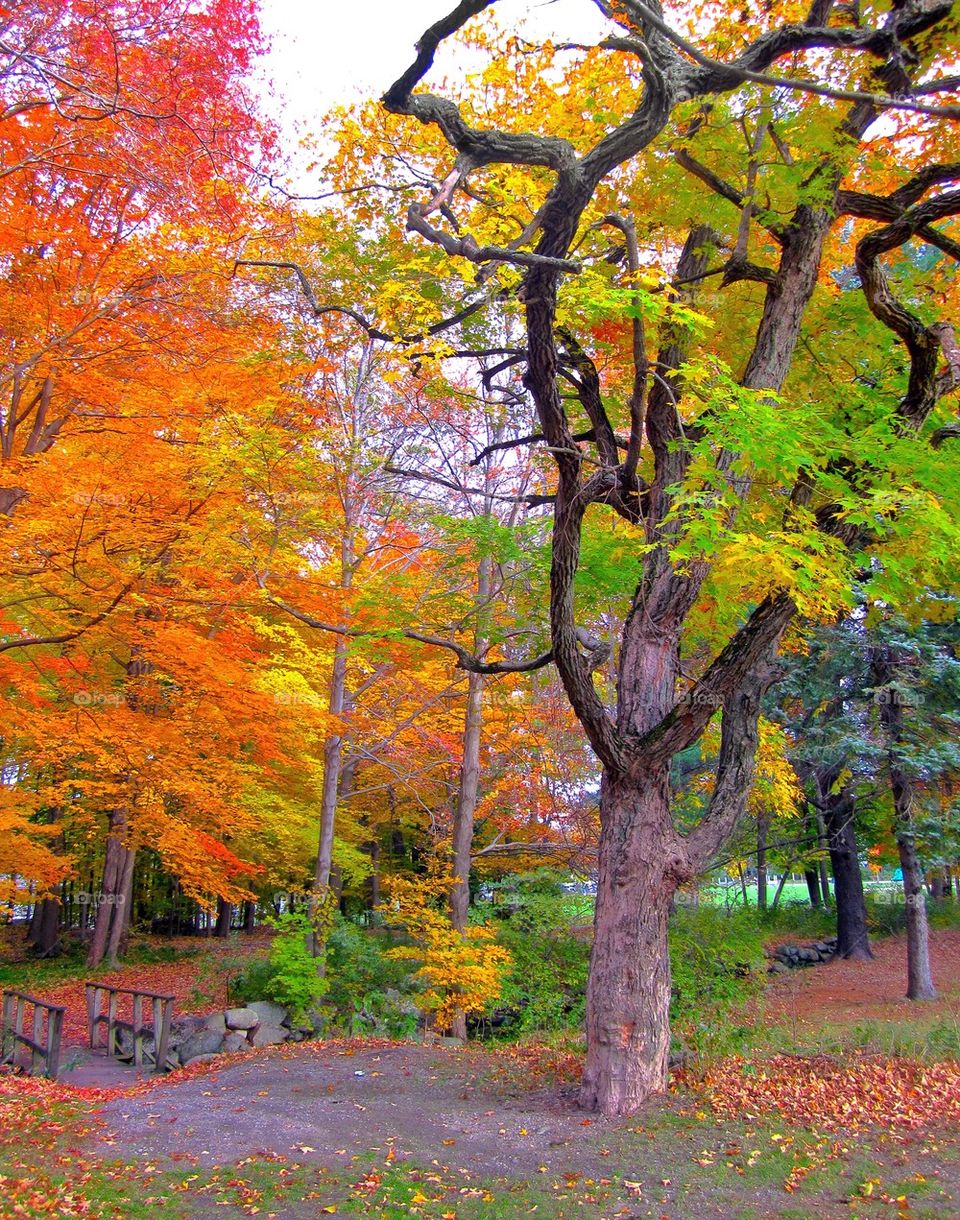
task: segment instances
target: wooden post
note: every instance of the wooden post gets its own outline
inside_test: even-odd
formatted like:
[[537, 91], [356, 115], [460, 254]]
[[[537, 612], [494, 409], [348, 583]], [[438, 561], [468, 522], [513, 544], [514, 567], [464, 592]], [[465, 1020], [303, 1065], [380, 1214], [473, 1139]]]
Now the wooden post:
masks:
[[51, 1079], [56, 1079], [59, 1072], [64, 1010], [58, 1007], [49, 1009], [48, 1016], [47, 1041], [47, 1076]]
[[35, 1074], [39, 1064], [44, 1058], [41, 1041], [43, 1029], [43, 1022], [44, 1010], [40, 1005], [34, 1004], [32, 1028], [31, 1067], [31, 1073]]
[[134, 1047], [134, 1065], [139, 1070], [143, 1064], [143, 1035], [142, 1012], [142, 996], [134, 993], [132, 1006], [133, 1010], [132, 1027], [132, 1032]]
[[154, 1029], [156, 1060], [156, 1072], [162, 1072], [166, 1071], [173, 1003], [172, 999], [154, 1000], [155, 1006], [155, 1013], [160, 1012], [159, 1022], [155, 1017]]
[[116, 1056], [117, 1050], [116, 1021], [118, 998], [117, 991], [109, 988], [108, 1011], [107, 1040], [107, 1052], [110, 1057]]

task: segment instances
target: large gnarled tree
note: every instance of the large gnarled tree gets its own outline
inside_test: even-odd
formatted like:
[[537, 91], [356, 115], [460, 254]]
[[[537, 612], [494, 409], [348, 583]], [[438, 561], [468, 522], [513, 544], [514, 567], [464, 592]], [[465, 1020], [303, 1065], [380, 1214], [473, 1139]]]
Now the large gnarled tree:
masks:
[[[886, 409], [898, 436], [920, 434], [939, 399], [958, 382], [955, 341], [949, 328], [925, 324], [897, 299], [880, 260], [917, 237], [955, 258], [958, 245], [936, 223], [960, 212], [960, 194], [942, 188], [959, 175], [928, 138], [929, 162], [894, 190], [843, 189], [865, 134], [881, 115], [896, 134], [958, 117], [960, 108], [945, 103], [952, 56], [942, 48], [949, 42], [951, 0], [913, 0], [860, 13], [820, 0], [796, 21], [777, 3], [752, 41], [726, 23], [726, 42], [706, 28], [698, 45], [681, 36], [656, 0], [594, 0], [611, 25], [609, 37], [581, 54], [608, 59], [621, 84], [613, 93], [622, 115], [571, 88], [567, 100], [585, 118], [574, 138], [554, 130], [525, 132], [477, 124], [474, 107], [418, 90], [439, 47], [495, 1], [465, 0], [422, 35], [414, 62], [383, 97], [385, 108], [443, 133], [454, 165], [427, 201], [409, 207], [406, 227], [459, 262], [478, 264], [482, 282], [499, 268], [523, 269], [518, 294], [525, 314], [524, 377], [556, 473], [550, 602], [553, 660], [602, 768], [599, 880], [587, 1013], [588, 1052], [581, 1098], [584, 1105], [611, 1114], [632, 1112], [668, 1079], [670, 975], [666, 929], [671, 895], [705, 868], [736, 826], [753, 776], [759, 706], [782, 635], [804, 603], [792, 581], [772, 576], [696, 678], [681, 670], [681, 646], [693, 611], [713, 573], [710, 547], [682, 548], [694, 500], [683, 492], [707, 446], [714, 478], [698, 475], [704, 492], [697, 503], [722, 506], [721, 537], [754, 493], [750, 469], [716, 423], [723, 406], [715, 394], [704, 407], [688, 391], [689, 330], [666, 316], [653, 352], [640, 308], [633, 310], [629, 393], [616, 405], [586, 336], [574, 334], [561, 306], [588, 234], [602, 227], [623, 239], [611, 255], [634, 273], [641, 265], [636, 219], [624, 209], [597, 216], [596, 200], [629, 193], [625, 168], [643, 158], [647, 175], [661, 173], [666, 196], [678, 163], [702, 193], [665, 295], [675, 302], [714, 276], [755, 290], [718, 319], [741, 370], [729, 404], [776, 403], [785, 387], [832, 229], [843, 216], [885, 222], [858, 242], [855, 266], [872, 314], [908, 349], [910, 374]], [[599, 504], [631, 525], [639, 537], [639, 580], [620, 635], [617, 704], [604, 705], [577, 637], [574, 590], [585, 514]], [[799, 462], [781, 486], [781, 530], [829, 538], [834, 549], [865, 546], [864, 528], [850, 514], [869, 482], [850, 434], [850, 452]], [[457, 202], [483, 199], [483, 176], [502, 166], [520, 168], [533, 181], [550, 183], [544, 201], [515, 241], [498, 244], [473, 237], [456, 218]], [[695, 743], [721, 708], [722, 738], [713, 793], [700, 823], [686, 835], [677, 830], [671, 811], [670, 768], [673, 756]], [[760, 114], [738, 168], [739, 186], [698, 156], [695, 139], [720, 99], [740, 96]], [[758, 178], [768, 147], [788, 167], [796, 163], [783, 129], [814, 105], [822, 109], [818, 138], [803, 153], [803, 182], [783, 208], [762, 200]], [[681, 146], [669, 157], [665, 132]], [[726, 101], [729, 122], [737, 117], [736, 101]], [[803, 146], [803, 123], [792, 138]]]

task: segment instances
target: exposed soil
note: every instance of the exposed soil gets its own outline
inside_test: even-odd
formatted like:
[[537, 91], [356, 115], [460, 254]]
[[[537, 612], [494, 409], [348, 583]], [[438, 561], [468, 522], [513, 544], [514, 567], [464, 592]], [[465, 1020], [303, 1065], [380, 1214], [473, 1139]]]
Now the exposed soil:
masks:
[[521, 1092], [510, 1075], [492, 1070], [489, 1055], [454, 1048], [403, 1043], [365, 1048], [312, 1042], [249, 1056], [226, 1058], [226, 1067], [170, 1087], [158, 1086], [144, 1095], [108, 1101], [100, 1115], [109, 1127], [122, 1132], [125, 1154], [152, 1158], [190, 1149], [202, 1164], [223, 1163], [262, 1153], [280, 1153], [300, 1160], [317, 1159], [332, 1166], [359, 1151], [399, 1159], [445, 1156], [473, 1172], [530, 1178], [546, 1163], [551, 1172], [601, 1173], [603, 1166], [596, 1153], [605, 1123], [584, 1121], [584, 1114], [574, 1107], [571, 1087], [533, 1089]]
[[867, 1021], [888, 1021], [911, 1022], [922, 1019], [960, 1018], [960, 929], [938, 929], [931, 933], [930, 949], [934, 979], [940, 994], [940, 1000], [920, 1003], [906, 1000], [906, 940], [902, 935], [872, 942], [874, 960], [865, 962], [837, 960], [772, 976], [766, 995], [766, 1020], [772, 1024], [782, 1022], [809, 1029], [856, 1024]]

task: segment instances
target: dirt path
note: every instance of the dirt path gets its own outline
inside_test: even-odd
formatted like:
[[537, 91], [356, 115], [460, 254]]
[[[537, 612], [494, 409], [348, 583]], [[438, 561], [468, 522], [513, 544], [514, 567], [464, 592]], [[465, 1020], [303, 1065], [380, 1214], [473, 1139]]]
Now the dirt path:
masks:
[[835, 961], [773, 977], [766, 994], [766, 1020], [772, 1023], [795, 1023], [806, 1030], [876, 1021], [907, 1022], [948, 1018], [960, 1020], [960, 929], [944, 929], [931, 932], [931, 955], [934, 977], [942, 998], [934, 1002], [917, 1003], [906, 1000], [906, 946], [904, 936], [890, 937], [873, 942], [874, 961], [865, 962]]
[[511, 1076], [491, 1070], [491, 1057], [453, 1048], [400, 1044], [357, 1050], [324, 1044], [304, 1045], [230, 1060], [223, 1069], [138, 1096], [109, 1101], [100, 1113], [107, 1126], [122, 1131], [125, 1153], [152, 1158], [193, 1150], [200, 1164], [226, 1163], [265, 1153], [320, 1160], [331, 1166], [358, 1152], [400, 1159], [430, 1160], [440, 1155], [473, 1172], [530, 1178], [545, 1164], [550, 1172], [600, 1173], [604, 1167], [597, 1151], [607, 1124], [588, 1120], [573, 1105], [574, 1086], [520, 1092]]

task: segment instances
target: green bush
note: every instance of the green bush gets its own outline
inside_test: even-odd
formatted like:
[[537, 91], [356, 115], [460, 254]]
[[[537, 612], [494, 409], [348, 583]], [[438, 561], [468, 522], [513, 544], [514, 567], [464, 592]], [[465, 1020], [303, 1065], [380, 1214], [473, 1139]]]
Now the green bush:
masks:
[[505, 1018], [501, 1026], [503, 1033], [534, 1032], [579, 1028], [583, 1024], [590, 941], [575, 936], [570, 929], [571, 916], [575, 911], [556, 874], [541, 870], [535, 873], [510, 879], [499, 888], [502, 902], [492, 910], [502, 921], [497, 933], [498, 942], [510, 951], [512, 960], [498, 1004]]
[[304, 915], [287, 913], [267, 922], [278, 931], [270, 946], [268, 961], [251, 962], [238, 977], [230, 989], [236, 1001], [245, 1002], [266, 999], [287, 1008], [295, 1021], [302, 1020], [326, 992], [328, 983], [318, 972], [318, 963], [307, 946], [307, 938], [311, 931], [310, 920]]
[[780, 903], [775, 911], [753, 912], [766, 940], [777, 938], [786, 941], [818, 940], [836, 933], [836, 916], [833, 908], [812, 908], [808, 902], [789, 901]]
[[405, 963], [387, 956], [387, 950], [395, 944], [393, 938], [381, 928], [362, 928], [338, 915], [330, 934], [327, 951], [327, 974], [328, 990], [325, 1003], [331, 1008], [335, 1025], [349, 1035], [369, 1034], [374, 1036], [409, 1037], [416, 1031], [420, 1015]]
[[737, 1020], [750, 1000], [760, 999], [766, 976], [766, 961], [763, 949], [764, 932], [752, 912], [702, 907], [678, 909], [670, 920], [669, 934], [672, 977], [671, 1023], [675, 1051], [695, 1058], [700, 1065], [710, 1058], [738, 1049], [752, 1036], [753, 1028]]

